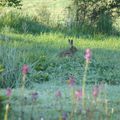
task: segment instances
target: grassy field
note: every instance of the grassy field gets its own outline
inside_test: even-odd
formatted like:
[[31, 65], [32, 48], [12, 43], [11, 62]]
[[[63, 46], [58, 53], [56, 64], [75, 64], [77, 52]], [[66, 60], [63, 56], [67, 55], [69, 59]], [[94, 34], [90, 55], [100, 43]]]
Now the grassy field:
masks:
[[[54, 80], [59, 79], [64, 81], [70, 74], [74, 74], [78, 79], [81, 79], [84, 69], [84, 52], [86, 48], [90, 48], [92, 51], [92, 58], [89, 71], [88, 80], [90, 82], [95, 82], [105, 81], [109, 83], [118, 84], [120, 81], [119, 82], [120, 75], [119, 73], [120, 65], [119, 61], [120, 57], [119, 53], [120, 49], [120, 41], [118, 37], [110, 37], [100, 36], [88, 38], [82, 37], [78, 39], [78, 38], [66, 36], [66, 37], [61, 33], [47, 33], [40, 35], [36, 35], [36, 36], [28, 34], [14, 34], [10, 33], [12, 34], [6, 34], [7, 38], [3, 34], [3, 39], [1, 39], [1, 51], [3, 51], [4, 52], [0, 54], [2, 59], [1, 60], [1, 65], [2, 65], [9, 71], [10, 71], [10, 67], [11, 65], [11, 70], [15, 71], [13, 70], [18, 66], [16, 65], [20, 66], [23, 64], [30, 64], [32, 71], [36, 71], [35, 76], [33, 74], [33, 78], [38, 76], [38, 82], [41, 81], [41, 77], [45, 80]], [[68, 39], [71, 38], [74, 40], [74, 44], [78, 49], [78, 50], [74, 57], [70, 58], [61, 58], [59, 57], [59, 53], [69, 48]], [[46, 74], [44, 76], [40, 76], [36, 74], [40, 71]], [[11, 78], [14, 73], [15, 72], [10, 72], [11, 74]], [[15, 79], [18, 79], [18, 75], [16, 76], [15, 74]], [[20, 71], [20, 68], [17, 69]], [[11, 60], [11, 56], [13, 57]], [[4, 39], [9, 39], [7, 40]], [[5, 78], [8, 79], [10, 78]]]
[[[11, 99], [11, 103], [12, 109], [10, 115], [11, 116], [10, 120], [15, 120], [19, 117], [20, 113], [20, 96], [21, 89], [18, 89], [20, 86], [22, 77], [21, 76], [21, 68], [23, 64], [29, 64], [29, 73], [27, 77], [26, 84], [27, 89], [23, 92], [27, 98], [27, 103], [24, 107], [24, 115], [25, 119], [29, 119], [32, 107], [30, 99], [30, 94], [35, 91], [39, 92], [39, 97], [34, 106], [35, 118], [36, 120], [43, 116], [44, 119], [51, 120], [51, 119], [55, 120], [59, 119], [59, 108], [62, 103], [63, 107], [64, 106], [62, 112], [66, 111], [69, 117], [71, 110], [72, 112], [72, 102], [70, 94], [71, 89], [66, 83], [70, 75], [73, 75], [76, 79], [76, 84], [75, 89], [78, 89], [82, 87], [82, 81], [84, 70], [84, 52], [86, 48], [90, 48], [92, 52], [92, 59], [89, 68], [87, 76], [87, 85], [86, 90], [88, 95], [92, 98], [91, 94], [93, 85], [104, 81], [108, 83], [107, 89], [103, 92], [107, 94], [105, 99], [103, 95], [98, 99], [104, 101], [96, 104], [101, 107], [103, 113], [92, 113], [92, 119], [99, 119], [99, 115], [103, 115], [101, 119], [106, 119], [104, 111], [104, 106], [106, 98], [108, 101], [108, 118], [112, 120], [119, 120], [119, 114], [120, 108], [119, 110], [120, 100], [119, 91], [120, 65], [119, 61], [120, 57], [120, 42], [119, 38], [110, 36], [110, 37], [106, 36], [86, 37], [77, 38], [73, 36], [66, 36], [61, 33], [46, 33], [39, 35], [23, 34], [7, 33], [2, 36], [0, 43], [0, 51], [2, 51], [0, 54], [0, 60], [3, 67], [4, 71], [1, 72], [1, 81], [4, 79], [5, 84], [1, 83], [2, 86], [13, 86], [17, 88], [17, 89], [13, 89], [13, 94]], [[75, 45], [78, 49], [77, 53], [72, 57], [59, 58], [59, 53], [69, 48], [68, 41], [69, 37], [73, 39]], [[59, 88], [64, 96], [61, 100], [61, 104], [56, 103], [55, 93]], [[87, 119], [90, 117], [82, 115], [81, 119]], [[74, 119], [78, 120], [80, 116], [76, 115]], [[4, 96], [5, 92], [3, 89], [2, 93]], [[114, 108], [114, 114], [111, 112]], [[88, 104], [91, 101], [87, 100]], [[116, 84], [115, 86], [111, 84]], [[88, 107], [89, 110], [89, 104]]]
[[[73, 102], [71, 96], [70, 97], [71, 91], [70, 93], [71, 89], [67, 84], [62, 84], [56, 85], [55, 83], [49, 82], [48, 83], [38, 84], [40, 85], [36, 84], [35, 85], [33, 89], [25, 90], [24, 93], [25, 98], [24, 101], [24, 119], [29, 120], [31, 116], [31, 110], [34, 115], [34, 119], [37, 120], [43, 119], [48, 120], [59, 120], [60, 114], [61, 116], [60, 108], [62, 105], [62, 111], [63, 113], [67, 113], [67, 119], [69, 120], [70, 118], [70, 113], [73, 109]], [[120, 97], [119, 93], [120, 91], [120, 87], [118, 86], [112, 86], [108, 85], [106, 88], [107, 92], [107, 97], [105, 98], [103, 94], [99, 96], [98, 101], [97, 103], [91, 103], [93, 102], [91, 100], [93, 99], [91, 95], [92, 87], [93, 86], [89, 85], [86, 88], [87, 92], [87, 96], [89, 99], [87, 98], [87, 108], [90, 112], [91, 116], [89, 115], [85, 116], [84, 113], [81, 113], [77, 115], [74, 118], [74, 120], [90, 119], [93, 120], [93, 119], [98, 120], [104, 120], [108, 119], [113, 120], [119, 120], [120, 104]], [[11, 110], [9, 113], [9, 120], [15, 120], [19, 118], [20, 116], [21, 107], [21, 103], [20, 99], [21, 89], [13, 89], [11, 100]], [[38, 92], [39, 97], [38, 98], [33, 104], [34, 106], [34, 108], [32, 108], [31, 95], [34, 92]], [[60, 98], [60, 101], [57, 101], [55, 94], [56, 90], [60, 90], [62, 94], [62, 98]], [[82, 104], [80, 100], [80, 105], [77, 107], [78, 111], [82, 110], [81, 104]], [[79, 89], [80, 87], [78, 84], [75, 88], [75, 89]], [[106, 107], [105, 100], [108, 100], [107, 107], [107, 108]], [[108, 113], [107, 114], [108, 115], [106, 118], [106, 109], [107, 109]], [[1, 91], [4, 96], [5, 92], [6, 91]], [[93, 112], [92, 114], [92, 112], [95, 108], [97, 110]], [[96, 111], [100, 108], [101, 112], [100, 111]]]
[[[37, 0], [32, 1], [24, 0], [23, 5], [22, 11], [17, 10], [11, 14], [7, 14], [9, 8], [5, 8], [2, 13], [6, 16], [5, 17], [1, 17], [0, 22], [0, 88], [0, 102], [1, 100], [1, 96], [5, 96], [7, 87], [12, 87], [12, 96], [8, 99], [11, 104], [11, 108], [9, 114], [9, 120], [15, 120], [19, 118], [21, 113], [22, 106], [24, 106], [23, 114], [25, 120], [65, 120], [60, 118], [62, 113], [67, 113], [67, 120], [80, 120], [78, 119], [105, 120], [107, 119], [112, 120], [119, 120], [120, 106], [120, 42], [120, 36], [111, 36], [99, 34], [91, 36], [87, 34], [85, 35], [81, 34], [76, 36], [75, 32], [69, 33], [69, 31], [56, 29], [46, 25], [47, 21], [45, 22], [47, 18], [46, 16], [41, 16], [45, 19], [42, 19], [45, 24], [44, 24], [35, 19], [41, 19], [40, 16], [43, 11], [48, 15], [45, 11], [46, 11], [46, 5], [48, 5], [47, 10], [52, 13], [50, 15], [53, 20], [53, 17], [55, 21], [62, 21], [65, 17], [65, 7], [69, 4], [69, 1], [64, 2], [64, 0], [46, 0], [45, 2]], [[79, 106], [76, 102], [75, 104], [71, 94], [82, 87], [82, 82], [84, 74], [85, 64], [85, 60], [84, 56], [86, 48], [91, 48], [92, 56], [87, 73], [86, 88], [86, 109], [81, 112], [82, 101], [80, 99]], [[78, 50], [74, 56], [70, 57], [60, 57], [59, 54], [63, 51], [69, 49], [68, 39], [73, 39], [74, 43]], [[21, 91], [22, 77], [21, 69], [24, 64], [27, 64], [29, 67], [29, 73], [27, 74], [24, 92], [23, 91], [24, 101], [21, 107]], [[100, 82], [105, 82], [105, 86], [106, 86], [98, 97], [97, 101], [93, 98], [92, 92], [94, 85], [102, 83]], [[67, 85], [67, 81], [71, 75], [75, 77], [76, 81], [76, 85], [72, 88]], [[34, 91], [38, 93], [38, 98], [35, 102], [31, 101], [31, 95]], [[62, 95], [59, 100], [56, 98], [55, 94], [57, 90], [60, 90]], [[41, 12], [39, 7], [44, 5], [44, 10]], [[31, 118], [31, 110], [33, 110], [34, 118]], [[75, 115], [73, 119], [70, 117], [73, 111]], [[77, 108], [78, 113], [72, 110]], [[7, 104], [7, 100], [2, 103]], [[4, 119], [0, 115], [0, 120]], [[74, 105], [78, 107], [74, 108]]]

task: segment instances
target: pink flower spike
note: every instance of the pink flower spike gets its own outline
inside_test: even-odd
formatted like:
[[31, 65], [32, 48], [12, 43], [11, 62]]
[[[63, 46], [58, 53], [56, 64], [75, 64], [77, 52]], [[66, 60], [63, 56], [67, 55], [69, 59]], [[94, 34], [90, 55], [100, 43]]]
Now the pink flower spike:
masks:
[[87, 62], [89, 62], [91, 58], [91, 50], [88, 48], [87, 47], [85, 54], [85, 58]]
[[99, 93], [99, 86], [97, 85], [93, 87], [93, 89], [92, 94], [95, 99], [98, 97]]
[[88, 47], [86, 50], [86, 53], [90, 53], [91, 51]]
[[62, 96], [61, 91], [59, 90], [57, 90], [55, 94], [56, 97], [59, 98]]
[[7, 88], [6, 93], [7, 96], [10, 97], [12, 93], [12, 89], [11, 88]]
[[82, 98], [82, 89], [75, 91], [75, 97], [77, 100], [81, 100]]
[[22, 68], [22, 74], [27, 74], [28, 72], [28, 65], [24, 64]]

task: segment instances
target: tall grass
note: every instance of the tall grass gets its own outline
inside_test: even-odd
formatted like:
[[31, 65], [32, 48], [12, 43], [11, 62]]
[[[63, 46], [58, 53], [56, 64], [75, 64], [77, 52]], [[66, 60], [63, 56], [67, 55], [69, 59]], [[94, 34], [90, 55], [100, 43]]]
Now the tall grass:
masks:
[[[12, 110], [10, 109], [9, 115], [9, 119], [14, 120], [20, 117], [19, 114], [21, 109], [20, 102], [20, 91], [19, 89], [23, 83], [22, 82], [22, 76], [21, 72], [23, 64], [27, 64], [29, 67], [29, 71], [27, 75], [25, 80], [24, 87], [29, 90], [24, 89], [24, 97], [22, 103], [24, 115], [24, 119], [34, 119], [38, 120], [43, 118], [48, 119], [56, 119], [61, 118], [62, 114], [66, 112], [73, 117], [73, 113], [79, 110], [75, 114], [75, 119], [79, 119], [80, 116], [82, 120], [83, 119], [88, 119], [92, 118], [97, 119], [101, 115], [101, 119], [107, 118], [112, 119], [119, 119], [119, 106], [120, 102], [119, 97], [119, 86], [114, 86], [112, 84], [119, 85], [120, 83], [120, 38], [117, 36], [109, 36], [101, 34], [103, 29], [108, 30], [104, 28], [106, 26], [105, 22], [102, 27], [100, 22], [97, 24], [101, 27], [100, 29], [101, 33], [95, 34], [93, 36], [86, 34], [92, 31], [90, 27], [88, 31], [88, 25], [84, 25], [82, 33], [74, 26], [65, 25], [66, 15], [64, 17], [64, 13], [62, 7], [66, 7], [70, 2], [66, 2], [63, 6], [64, 1], [59, 5], [60, 1], [56, 1], [55, 4], [49, 4], [49, 8], [45, 3], [42, 3], [43, 7], [38, 8], [40, 1], [37, 0], [33, 1], [29, 4], [29, 0], [25, 0], [23, 7], [21, 11], [13, 9], [3, 12], [0, 17], [0, 87], [5, 88], [9, 87], [13, 88], [13, 93], [11, 101]], [[87, 71], [87, 80], [85, 81], [86, 87], [84, 87], [86, 93], [86, 97], [88, 101], [86, 101], [86, 110], [81, 113], [81, 108], [80, 106], [82, 102], [74, 102], [74, 95], [72, 99], [70, 97], [71, 94], [70, 91], [74, 93], [75, 91], [79, 92], [80, 88], [82, 84], [82, 80], [84, 71], [84, 52], [86, 48], [91, 48], [92, 52], [92, 58], [89, 65], [89, 69]], [[101, 83], [101, 81], [112, 85], [112, 86], [107, 85], [106, 90], [109, 92], [103, 91], [99, 98], [97, 102], [92, 99], [94, 99], [91, 95], [92, 89], [91, 85]], [[74, 45], [78, 48], [78, 52], [72, 57], [59, 57], [59, 53], [69, 48], [68, 39], [70, 38], [74, 40]], [[73, 90], [66, 85], [69, 76], [74, 76], [76, 80], [76, 85]], [[54, 92], [58, 90], [63, 95], [57, 95], [61, 97], [59, 102], [55, 97]], [[33, 102], [31, 96], [37, 91], [39, 98]], [[1, 95], [5, 94], [5, 91], [0, 90], [0, 106], [1, 104]], [[27, 15], [28, 11], [27, 6], [28, 5], [32, 12]], [[31, 110], [32, 108], [34, 116], [30, 115], [32, 111]], [[51, 17], [55, 19], [52, 22]], [[104, 22], [104, 17], [102, 18]], [[105, 21], [107, 20], [105, 16]], [[63, 13], [60, 15], [58, 14]]]
[[[94, 54], [91, 62], [90, 69], [88, 72], [88, 83], [91, 83], [103, 81], [103, 80], [109, 83], [115, 84], [119, 84], [119, 80], [120, 76], [119, 71], [120, 66], [119, 61], [119, 38], [111, 37], [99, 37], [99, 36], [92, 38], [79, 38], [72, 37], [70, 37], [74, 39], [75, 46], [79, 49], [77, 53], [74, 57], [70, 58], [59, 58], [59, 53], [64, 50], [69, 48], [68, 42], [67, 41], [69, 37], [65, 37], [64, 34], [58, 33], [47, 33], [35, 36], [30, 34], [12, 34], [6, 33], [6, 35], [2, 35], [0, 46], [0, 51], [1, 77], [1, 86], [7, 87], [8, 86], [14, 86], [18, 87], [19, 81], [20, 83], [21, 76], [20, 74], [21, 66], [26, 63], [30, 65], [30, 72], [28, 78], [29, 83], [33, 82], [38, 82], [51, 80], [56, 81], [56, 78], [58, 83], [62, 80], [63, 82], [70, 74], [74, 74], [77, 78], [81, 80], [83, 68], [84, 59], [83, 58], [84, 49], [88, 47], [91, 48]], [[7, 36], [8, 40], [6, 42], [5, 37], [2, 36]]]

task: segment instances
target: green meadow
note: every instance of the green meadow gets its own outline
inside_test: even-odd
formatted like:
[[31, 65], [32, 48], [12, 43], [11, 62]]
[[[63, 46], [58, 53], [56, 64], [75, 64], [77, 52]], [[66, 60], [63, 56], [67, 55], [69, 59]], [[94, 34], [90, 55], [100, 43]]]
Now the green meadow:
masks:
[[[0, 105], [3, 106], [3, 111], [0, 107], [0, 120], [5, 120], [6, 106], [9, 101], [10, 105], [8, 116], [8, 120], [75, 120], [119, 120], [120, 106], [120, 41], [120, 37], [116, 35], [104, 35], [100, 33], [92, 35], [88, 34], [84, 34], [80, 32], [75, 29], [69, 30], [69, 28], [63, 27], [67, 16], [66, 11], [66, 7], [71, 3], [67, 0], [51, 0], [41, 1], [37, 0], [31, 1], [27, 0], [23, 0], [23, 5], [21, 10], [17, 10], [14, 8], [2, 8], [0, 15]], [[77, 90], [83, 88], [83, 80], [85, 74], [86, 74], [86, 80], [85, 84], [86, 98], [85, 97], [86, 104], [85, 109], [82, 108], [82, 104], [83, 100], [75, 102], [74, 93]], [[60, 53], [70, 48], [68, 41], [68, 39], [73, 39], [73, 45], [77, 48], [77, 52], [72, 56], [60, 57]], [[91, 57], [89, 65], [86, 73], [85, 73], [85, 51], [88, 47], [91, 51]], [[95, 85], [101, 85], [101, 83], [104, 87], [100, 89], [100, 93], [95, 100], [92, 92]], [[24, 64], [28, 65], [28, 72], [25, 77], [25, 83], [23, 83], [24, 76], [22, 73], [22, 67]], [[68, 84], [68, 80], [70, 76], [74, 76], [75, 85], [71, 87]], [[8, 87], [12, 89], [12, 93], [10, 97], [6, 97], [6, 90]], [[31, 94], [35, 92], [38, 92], [37, 100], [32, 101]], [[59, 90], [61, 94], [56, 95], [56, 92]], [[67, 114], [65, 119], [63, 117], [64, 112]], [[20, 89], [22, 85], [25, 89]]]

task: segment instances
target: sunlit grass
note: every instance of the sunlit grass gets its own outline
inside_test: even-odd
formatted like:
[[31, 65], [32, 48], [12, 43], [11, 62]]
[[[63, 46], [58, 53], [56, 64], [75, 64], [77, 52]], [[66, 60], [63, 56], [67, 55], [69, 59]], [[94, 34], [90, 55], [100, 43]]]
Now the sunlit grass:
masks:
[[[67, 77], [68, 75], [73, 73], [77, 77], [80, 79], [82, 75], [83, 67], [84, 61], [83, 63], [84, 57], [84, 50], [87, 48], [91, 48], [93, 57], [92, 59], [92, 63], [90, 67], [91, 73], [90, 71], [89, 76], [88, 78], [95, 82], [95, 78], [97, 82], [103, 80], [115, 83], [119, 81], [119, 73], [120, 65], [119, 61], [120, 57], [119, 53], [120, 51], [120, 41], [118, 37], [99, 36], [97, 37], [87, 37], [89, 38], [83, 37], [77, 38], [73, 36], [66, 36], [65, 38], [64, 34], [60, 33], [47, 33], [39, 35], [23, 34], [18, 34], [8, 33], [4, 34], [9, 38], [8, 42], [1, 38], [0, 44], [2, 45], [1, 50], [3, 46], [5, 50], [6, 48], [6, 51], [4, 51], [4, 55], [2, 61], [6, 61], [7, 62], [8, 57], [6, 57], [9, 52], [9, 56], [14, 55], [14, 61], [10, 61], [17, 64], [20, 59], [21, 63], [19, 65], [23, 63], [33, 64], [39, 61], [40, 65], [46, 70], [42, 70], [48, 73], [49, 77], [50, 80], [61, 79], [66, 79], [63, 77]], [[69, 48], [68, 39], [70, 38], [74, 40], [74, 44], [78, 49], [78, 51], [73, 58], [59, 58], [59, 53]], [[7, 64], [11, 64], [9, 60]], [[0, 63], [5, 65], [5, 62]], [[53, 70], [52, 74], [51, 70]], [[1, 55], [2, 57], [2, 52]]]
[[[62, 47], [66, 47], [68, 46], [69, 48], [68, 41], [66, 41], [70, 38], [74, 40], [75, 45], [79, 48], [83, 48], [82, 49], [87, 47], [94, 48], [99, 48], [97, 49], [101, 48], [102, 50], [102, 48], [110, 50], [118, 50], [119, 52], [120, 48], [120, 39], [119, 37], [115, 37], [111, 36], [110, 37], [106, 36], [100, 36], [84, 38], [84, 36], [79, 38], [74, 37], [70, 36], [71, 37], [67, 36], [65, 38], [64, 34], [60, 33], [46, 33], [39, 35], [35, 35], [35, 36], [31, 34], [16, 34], [11, 33], [6, 34], [10, 40], [8, 42], [8, 44], [12, 42], [11, 41], [14, 43], [12, 44], [16, 46], [19, 42], [24, 44], [24, 45], [28, 44], [29, 45], [33, 45], [33, 43], [38, 44], [36, 43], [41, 43], [41, 42], [45, 44], [43, 45], [48, 45], [48, 47], [50, 43], [51, 45], [52, 46], [57, 47], [61, 46], [62, 43]], [[2, 42], [5, 40], [0, 41]]]

